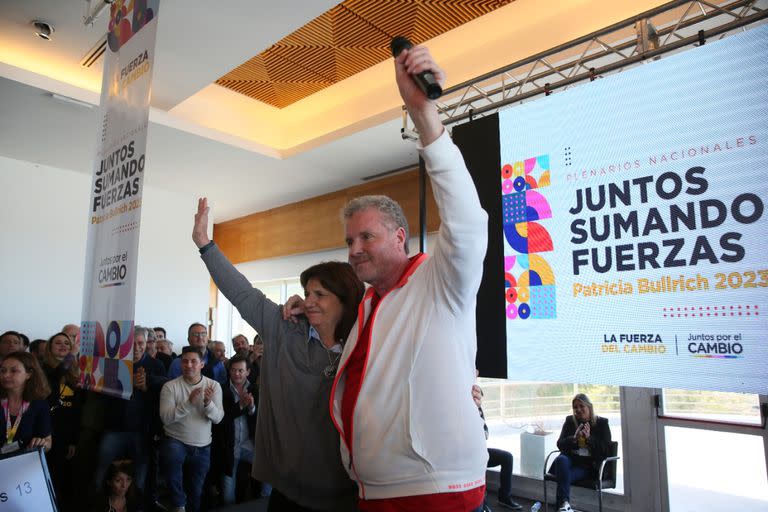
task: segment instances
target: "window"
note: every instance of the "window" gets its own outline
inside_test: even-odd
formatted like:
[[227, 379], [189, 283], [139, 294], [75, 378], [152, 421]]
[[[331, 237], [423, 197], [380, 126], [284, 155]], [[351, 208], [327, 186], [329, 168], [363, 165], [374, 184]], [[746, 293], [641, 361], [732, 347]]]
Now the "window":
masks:
[[768, 479], [766, 470], [765, 439], [758, 395], [726, 392], [666, 389], [662, 391], [661, 422], [666, 447], [663, 454], [666, 467], [669, 508], [671, 512], [699, 509], [716, 510], [768, 510]]
[[761, 425], [759, 396], [755, 394], [748, 394], [728, 392], [664, 389], [663, 394], [663, 415], [672, 417], [734, 423], [749, 425]]
[[[253, 286], [260, 289], [270, 300], [278, 304], [283, 304], [290, 296], [295, 295], [303, 296], [303, 289], [300, 284], [299, 279], [295, 279], [253, 282]], [[219, 294], [219, 308], [229, 308], [231, 318], [230, 323], [231, 327], [230, 332], [226, 337], [226, 342], [228, 353], [232, 352], [231, 340], [234, 335], [241, 334], [245, 335], [252, 344], [256, 332], [240, 315], [238, 311], [227, 300], [223, 295]]]
[[766, 464], [764, 442], [762, 436], [681, 427], [665, 426], [667, 472], [669, 491], [669, 510], [673, 512], [693, 510], [768, 510], [768, 481], [766, 477]]

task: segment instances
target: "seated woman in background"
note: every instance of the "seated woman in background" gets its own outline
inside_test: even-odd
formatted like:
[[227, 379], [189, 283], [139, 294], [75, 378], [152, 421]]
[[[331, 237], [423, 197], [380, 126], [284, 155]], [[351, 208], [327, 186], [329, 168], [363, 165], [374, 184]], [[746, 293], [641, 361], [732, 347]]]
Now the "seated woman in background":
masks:
[[53, 435], [55, 442], [47, 458], [59, 506], [62, 511], [74, 510], [74, 494], [75, 478], [73, 460], [78, 442], [81, 413], [84, 400], [84, 392], [76, 386], [79, 375], [79, 367], [72, 351], [72, 341], [65, 333], [61, 332], [52, 336], [45, 345], [42, 367], [52, 393], [47, 397], [50, 408]]
[[7, 354], [0, 365], [0, 407], [3, 417], [0, 423], [0, 445], [4, 454], [21, 449], [43, 447], [47, 452], [52, 446], [49, 405], [46, 399], [50, 392], [45, 376], [36, 359], [32, 354], [24, 352], [14, 352]]
[[100, 490], [91, 509], [92, 512], [135, 512], [141, 510], [141, 501], [137, 495], [133, 482], [134, 468], [133, 463], [129, 460], [116, 460], [111, 462], [108, 467]]
[[594, 414], [593, 404], [585, 394], [580, 393], [575, 396], [572, 401], [573, 414], [566, 417], [556, 446], [561, 452], [552, 464], [550, 471], [557, 476], [557, 498], [558, 512], [573, 512], [569, 503], [571, 483], [579, 480], [596, 477], [598, 466], [607, 456], [611, 439], [611, 431], [606, 418], [599, 417]]
[[356, 319], [358, 306], [364, 294], [364, 286], [348, 263], [328, 262], [315, 265], [302, 272], [300, 280], [305, 292], [305, 315], [297, 323], [283, 319], [281, 307], [271, 301], [239, 273], [207, 235], [208, 211], [206, 199], [200, 199], [193, 229], [193, 240], [198, 247], [209, 272], [219, 289], [238, 310], [243, 318], [263, 337], [264, 349], [261, 366], [259, 395], [252, 476], [273, 486], [268, 511], [307, 511], [316, 510], [342, 512], [356, 509], [357, 489], [342, 466], [339, 446], [340, 438], [330, 418], [329, 399], [343, 345]]

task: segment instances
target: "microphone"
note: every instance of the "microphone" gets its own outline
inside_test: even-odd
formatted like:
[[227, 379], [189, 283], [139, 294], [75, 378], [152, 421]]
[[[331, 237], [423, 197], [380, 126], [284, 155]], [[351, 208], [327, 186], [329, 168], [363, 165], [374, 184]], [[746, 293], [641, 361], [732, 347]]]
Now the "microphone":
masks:
[[[442, 89], [431, 71], [425, 71], [411, 76], [419, 87], [430, 100], [434, 100], [438, 98], [442, 95]], [[403, 36], [396, 36], [391, 41], [390, 45], [392, 53], [395, 58], [405, 49], [411, 49], [413, 46], [409, 39]]]

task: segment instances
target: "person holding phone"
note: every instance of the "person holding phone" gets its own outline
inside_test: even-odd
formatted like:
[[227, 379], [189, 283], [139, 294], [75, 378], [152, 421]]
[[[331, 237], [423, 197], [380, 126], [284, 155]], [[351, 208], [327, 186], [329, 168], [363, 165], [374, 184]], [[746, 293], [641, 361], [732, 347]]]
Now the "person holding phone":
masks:
[[554, 461], [551, 467], [551, 472], [557, 476], [557, 498], [558, 512], [573, 512], [569, 503], [570, 497], [570, 487], [572, 482], [595, 476], [600, 463], [607, 455], [611, 441], [611, 433], [607, 418], [595, 416], [593, 405], [588, 396], [580, 392], [572, 400], [573, 415], [567, 416], [563, 425], [557, 445], [561, 453]]

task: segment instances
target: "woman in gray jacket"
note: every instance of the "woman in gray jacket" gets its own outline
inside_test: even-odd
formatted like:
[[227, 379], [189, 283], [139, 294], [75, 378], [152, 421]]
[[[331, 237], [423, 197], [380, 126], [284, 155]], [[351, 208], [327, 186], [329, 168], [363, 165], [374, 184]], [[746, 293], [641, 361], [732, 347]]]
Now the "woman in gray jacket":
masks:
[[239, 273], [207, 235], [208, 213], [207, 200], [203, 197], [199, 202], [193, 232], [193, 239], [216, 285], [252, 327], [259, 332], [264, 342], [264, 352], [260, 372], [259, 402], [254, 447], [255, 452], [252, 477], [273, 486], [268, 511], [356, 511], [357, 489], [342, 466], [339, 448], [340, 438], [332, 423], [329, 411], [329, 398], [344, 341], [355, 322], [358, 305], [364, 293], [364, 286], [348, 263], [328, 262], [315, 265], [302, 272], [300, 279], [305, 291], [305, 316], [296, 323], [282, 318], [280, 306], [272, 302]]

